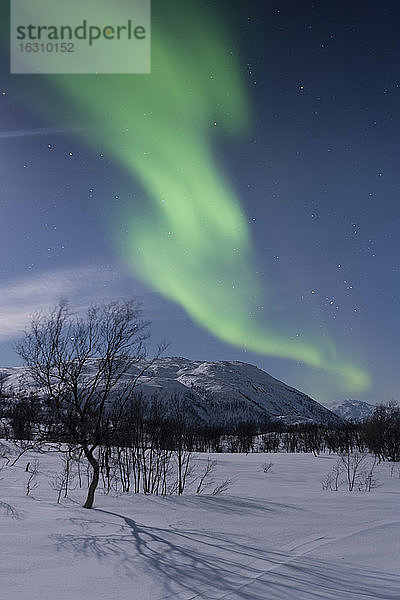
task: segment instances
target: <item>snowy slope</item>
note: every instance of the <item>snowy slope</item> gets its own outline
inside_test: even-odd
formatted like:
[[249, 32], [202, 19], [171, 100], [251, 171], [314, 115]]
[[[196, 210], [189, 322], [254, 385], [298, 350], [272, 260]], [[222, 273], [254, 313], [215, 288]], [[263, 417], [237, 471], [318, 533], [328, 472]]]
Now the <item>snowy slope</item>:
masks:
[[[148, 369], [137, 389], [146, 397], [160, 397], [166, 407], [171, 406], [171, 397], [180, 397], [186, 415], [192, 422], [231, 425], [244, 421], [264, 422], [268, 418], [276, 419], [288, 424], [313, 422], [324, 424], [338, 424], [341, 420], [326, 408], [303, 393], [287, 385], [252, 365], [237, 361], [221, 361], [217, 362], [193, 361], [179, 357], [157, 359]], [[8, 375], [7, 382], [18, 388], [25, 372], [23, 368], [0, 370]], [[139, 373], [149, 362], [142, 361], [133, 368], [132, 375]]]
[[[61, 466], [59, 455], [53, 454], [27, 454], [16, 465], [3, 470], [0, 491], [0, 567], [1, 597], [7, 600], [361, 600], [398, 600], [400, 587], [399, 561], [400, 551], [400, 520], [399, 516], [400, 478], [390, 476], [390, 464], [380, 463], [377, 473], [380, 485], [369, 493], [340, 491], [322, 492], [320, 481], [336, 462], [337, 457], [298, 454], [248, 455], [210, 455], [218, 461], [216, 479], [235, 478], [227, 494], [216, 496], [190, 494], [160, 497], [127, 494], [106, 496], [98, 492], [94, 510], [83, 510], [84, 490], [71, 489], [70, 498], [56, 504], [57, 493], [48, 483]], [[36, 458], [40, 461], [37, 486], [27, 498], [25, 465]], [[274, 463], [266, 475], [259, 466], [266, 460]], [[208, 456], [200, 455], [197, 460], [205, 462]]]
[[359, 422], [368, 417], [374, 412], [376, 406], [363, 401], [350, 399], [339, 404], [335, 404], [328, 406], [329, 409], [341, 418], [353, 422]]
[[338, 419], [329, 411], [306, 395], [274, 378], [265, 372], [252, 365], [237, 361], [227, 361], [211, 362], [193, 361], [183, 358], [161, 358], [151, 368], [151, 376], [143, 386], [147, 393], [157, 393], [167, 396], [174, 392], [179, 392], [186, 401], [187, 407], [192, 407], [200, 419], [214, 423], [233, 423], [242, 420], [260, 421], [268, 417], [281, 420], [287, 423], [304, 422], [337, 423]]

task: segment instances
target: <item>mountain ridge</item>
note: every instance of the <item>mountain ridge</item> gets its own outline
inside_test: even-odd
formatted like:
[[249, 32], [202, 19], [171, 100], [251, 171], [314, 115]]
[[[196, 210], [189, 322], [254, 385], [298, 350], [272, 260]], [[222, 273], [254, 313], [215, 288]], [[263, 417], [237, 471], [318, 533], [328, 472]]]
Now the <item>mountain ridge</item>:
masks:
[[[271, 420], [280, 422], [287, 425], [299, 423], [314, 423], [337, 426], [343, 422], [340, 417], [302, 392], [286, 384], [255, 366], [241, 361], [201, 361], [191, 360], [184, 357], [165, 357], [154, 360], [142, 360], [135, 364], [128, 376], [135, 377], [146, 367], [146, 373], [139, 378], [136, 391], [141, 393], [145, 399], [156, 398], [162, 401], [167, 413], [172, 409], [172, 400], [179, 398], [187, 420], [198, 425], [212, 425], [232, 427], [239, 423], [248, 422], [263, 424]], [[6, 382], [18, 389], [26, 376], [26, 369], [22, 367], [0, 369], [0, 374], [6, 375]]]
[[344, 420], [355, 423], [359, 422], [372, 415], [377, 406], [360, 400], [349, 399], [342, 402], [329, 405], [327, 408]]

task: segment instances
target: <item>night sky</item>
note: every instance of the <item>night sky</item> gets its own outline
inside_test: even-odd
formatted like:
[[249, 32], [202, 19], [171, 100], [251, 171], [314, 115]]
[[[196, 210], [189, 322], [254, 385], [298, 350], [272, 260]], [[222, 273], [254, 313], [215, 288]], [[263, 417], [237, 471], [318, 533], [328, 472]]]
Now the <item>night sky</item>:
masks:
[[193, 2], [153, 0], [152, 75], [44, 76], [10, 75], [7, 43], [2, 43], [0, 102], [1, 187], [0, 284], [0, 365], [19, 365], [13, 346], [35, 309], [49, 307], [65, 296], [80, 310], [94, 301], [138, 297], [152, 325], [152, 341], [169, 340], [168, 354], [203, 360], [239, 360], [251, 363], [324, 403], [352, 397], [378, 403], [399, 398], [399, 283], [400, 3], [357, 1], [288, 2], [207, 0]]

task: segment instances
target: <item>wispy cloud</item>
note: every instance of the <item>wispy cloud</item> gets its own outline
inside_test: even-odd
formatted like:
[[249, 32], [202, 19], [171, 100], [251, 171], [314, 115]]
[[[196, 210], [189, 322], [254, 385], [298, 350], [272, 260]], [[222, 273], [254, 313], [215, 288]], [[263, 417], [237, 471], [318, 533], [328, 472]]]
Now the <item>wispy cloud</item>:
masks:
[[0, 139], [20, 138], [46, 135], [55, 134], [74, 133], [81, 130], [80, 129], [62, 128], [58, 128], [55, 127], [51, 128], [44, 128], [30, 129], [12, 130], [0, 131]]
[[105, 300], [129, 294], [129, 290], [134, 288], [139, 291], [139, 296], [146, 294], [145, 290], [136, 288], [137, 286], [129, 276], [118, 268], [110, 265], [94, 265], [33, 274], [3, 282], [0, 286], [0, 342], [18, 337], [28, 325], [31, 317], [35, 311], [53, 306], [62, 298], [68, 298], [77, 310], [83, 310], [92, 302]]
[[98, 264], [66, 268], [38, 273], [33, 273], [4, 281], [0, 284], [0, 343], [9, 342], [20, 337], [27, 328], [34, 313], [41, 310], [45, 311], [53, 307], [63, 298], [69, 299], [73, 309], [82, 312], [93, 302], [109, 301], [118, 298], [130, 298], [134, 297], [142, 303], [145, 318], [155, 322], [186, 319], [185, 314], [180, 308], [167, 302], [157, 293], [152, 291], [121, 266], [106, 264]]

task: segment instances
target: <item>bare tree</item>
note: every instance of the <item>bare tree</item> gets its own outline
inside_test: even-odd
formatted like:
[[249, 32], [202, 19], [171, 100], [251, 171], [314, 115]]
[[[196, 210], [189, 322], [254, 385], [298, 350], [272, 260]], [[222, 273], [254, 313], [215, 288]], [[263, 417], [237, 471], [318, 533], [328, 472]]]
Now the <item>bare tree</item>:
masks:
[[204, 469], [198, 480], [198, 482], [196, 490], [196, 494], [201, 494], [206, 487], [214, 483], [214, 479], [211, 478], [212, 474], [217, 466], [217, 461], [212, 459], [208, 458]]
[[[67, 302], [63, 301], [48, 313], [39, 313], [34, 316], [23, 339], [15, 348], [24, 361], [33, 383], [44, 402], [52, 428], [54, 438], [81, 448], [92, 469], [91, 479], [84, 508], [92, 508], [100, 473], [98, 454], [99, 446], [114, 436], [122, 422], [126, 408], [139, 378], [151, 363], [146, 361], [144, 367], [133, 374], [132, 367], [145, 356], [145, 342], [148, 337], [148, 322], [142, 320], [141, 306], [134, 299], [90, 306], [83, 317], [71, 311]], [[159, 346], [158, 357], [165, 346]]]
[[31, 466], [29, 461], [26, 466], [25, 472], [29, 474], [26, 485], [26, 496], [29, 496], [32, 490], [36, 489], [38, 487], [37, 476], [38, 476], [40, 463], [36, 458], [32, 466]]
[[400, 406], [396, 401], [392, 401], [386, 404], [382, 404], [377, 406], [374, 412], [364, 423], [364, 436], [366, 443], [371, 451], [381, 460], [386, 460], [394, 462], [400, 462]]
[[340, 483], [342, 483], [340, 478], [344, 470], [344, 463], [340, 457], [329, 473], [327, 473], [321, 481], [322, 488], [323, 490], [338, 491]]
[[[357, 450], [349, 451], [340, 453], [340, 459], [346, 474], [347, 482], [349, 491], [353, 491], [356, 483], [360, 481], [360, 478], [364, 478], [365, 482], [363, 487], [368, 491], [370, 491], [372, 484], [372, 474], [377, 460], [373, 460], [372, 465], [369, 465], [370, 459], [370, 454], [367, 452], [360, 452]], [[368, 478], [370, 478], [369, 485], [368, 482]]]

